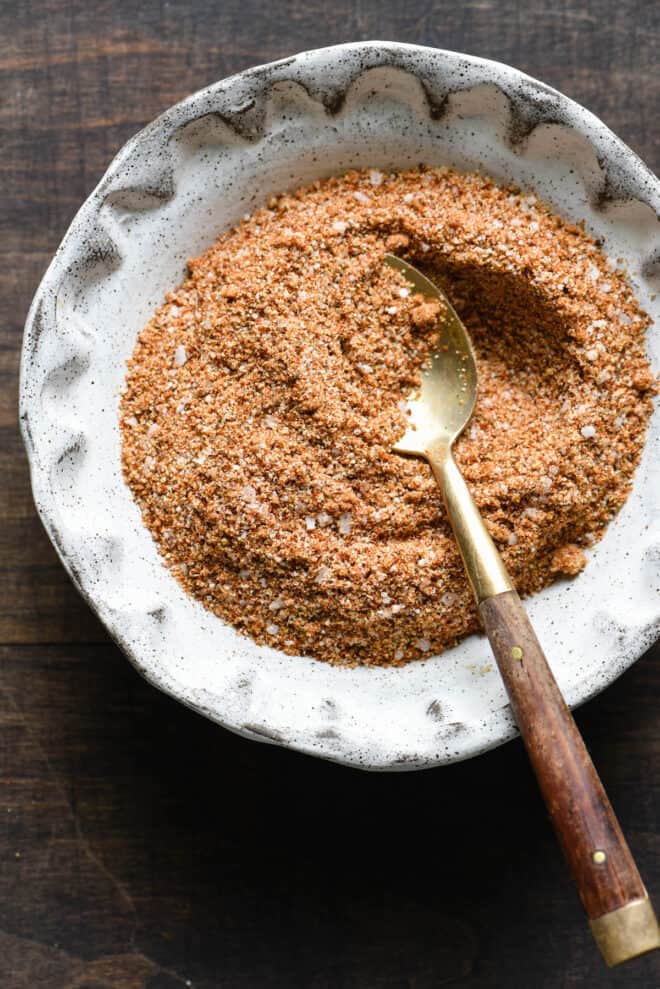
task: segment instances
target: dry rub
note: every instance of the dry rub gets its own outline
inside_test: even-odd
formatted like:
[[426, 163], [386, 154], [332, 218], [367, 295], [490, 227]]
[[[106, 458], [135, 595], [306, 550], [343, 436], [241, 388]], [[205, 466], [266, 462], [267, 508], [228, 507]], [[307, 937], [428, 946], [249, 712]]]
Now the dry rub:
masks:
[[336, 663], [399, 664], [440, 651], [478, 627], [476, 609], [428, 466], [389, 452], [405, 425], [405, 397], [419, 382], [419, 369], [438, 331], [435, 310], [409, 293], [399, 276], [382, 264], [386, 249], [410, 260], [442, 285], [471, 332], [479, 362], [480, 394], [474, 418], [456, 447], [457, 460], [520, 593], [534, 592], [560, 575], [576, 575], [586, 563], [583, 549], [593, 544], [626, 499], [641, 451], [655, 388], [643, 345], [648, 318], [637, 305], [623, 273], [609, 262], [582, 228], [562, 221], [533, 196], [497, 186], [484, 177], [442, 169], [396, 173], [354, 172], [281, 196], [225, 234], [201, 257], [189, 262], [189, 275], [141, 331], [130, 363], [120, 407], [124, 474], [166, 564], [190, 595], [258, 642]]

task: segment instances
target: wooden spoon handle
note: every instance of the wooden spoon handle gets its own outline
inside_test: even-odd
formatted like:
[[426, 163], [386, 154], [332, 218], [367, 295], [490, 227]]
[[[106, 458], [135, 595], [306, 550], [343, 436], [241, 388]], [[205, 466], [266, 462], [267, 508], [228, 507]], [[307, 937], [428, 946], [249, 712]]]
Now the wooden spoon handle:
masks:
[[479, 602], [479, 611], [510, 699], [514, 714], [556, 832], [573, 875], [596, 940], [608, 964], [614, 965], [660, 946], [658, 925], [645, 888], [607, 796], [572, 716], [562, 696], [517, 592], [512, 590], [488, 598]]

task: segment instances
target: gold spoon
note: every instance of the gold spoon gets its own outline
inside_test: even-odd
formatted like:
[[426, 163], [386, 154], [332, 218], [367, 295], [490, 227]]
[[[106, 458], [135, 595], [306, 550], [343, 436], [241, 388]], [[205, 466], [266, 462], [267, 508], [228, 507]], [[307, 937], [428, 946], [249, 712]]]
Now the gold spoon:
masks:
[[477, 399], [477, 367], [468, 333], [444, 293], [420, 272], [394, 255], [386, 255], [385, 263], [405, 277], [414, 292], [439, 303], [439, 342], [422, 374], [421, 392], [408, 403], [409, 428], [393, 448], [394, 452], [426, 458], [439, 485], [482, 620], [506, 688], [515, 717], [556, 832], [573, 875], [595, 939], [608, 965], [616, 965], [660, 946], [660, 933], [654, 910], [612, 808], [575, 723], [559, 689], [522, 604], [453, 457], [452, 446], [471, 418]]

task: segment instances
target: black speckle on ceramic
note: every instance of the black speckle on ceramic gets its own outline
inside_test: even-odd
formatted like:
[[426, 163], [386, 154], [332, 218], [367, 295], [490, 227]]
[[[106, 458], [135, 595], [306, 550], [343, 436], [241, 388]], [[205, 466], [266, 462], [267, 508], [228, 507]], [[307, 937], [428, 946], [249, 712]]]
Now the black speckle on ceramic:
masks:
[[[351, 167], [397, 168], [423, 163], [478, 170], [539, 195], [568, 220], [583, 220], [612, 259], [622, 258], [644, 306], [657, 317], [660, 274], [660, 184], [637, 157], [594, 116], [554, 90], [509, 67], [457, 53], [375, 41], [309, 52], [223, 80], [174, 106], [126, 144], [74, 220], [36, 294], [26, 323], [21, 372], [20, 422], [31, 467], [35, 501], [47, 531], [77, 587], [144, 677], [198, 712], [252, 739], [279, 744], [364, 769], [409, 771], [468, 758], [515, 735], [511, 713], [485, 639], [474, 635], [442, 656], [394, 669], [342, 669], [253, 644], [187, 597], [162, 564], [121, 476], [117, 405], [127, 360], [142, 324], [184, 273], [187, 259], [202, 252], [224, 230], [275, 193]], [[614, 679], [658, 636], [660, 610], [654, 593], [660, 570], [660, 537], [655, 502], [660, 428], [656, 417], [630, 499], [593, 553], [590, 565], [576, 581], [558, 583], [529, 601], [532, 618], [569, 703], [581, 703]], [[648, 341], [657, 352], [658, 334], [655, 326]]]

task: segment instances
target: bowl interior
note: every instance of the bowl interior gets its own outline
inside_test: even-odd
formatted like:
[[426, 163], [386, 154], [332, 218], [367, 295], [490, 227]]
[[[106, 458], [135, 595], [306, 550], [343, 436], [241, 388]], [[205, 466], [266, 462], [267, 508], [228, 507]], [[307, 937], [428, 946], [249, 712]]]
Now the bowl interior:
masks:
[[[292, 658], [240, 636], [186, 595], [163, 566], [120, 473], [117, 399], [137, 333], [167, 292], [183, 279], [187, 259], [202, 252], [220, 233], [274, 194], [353, 167], [400, 168], [424, 163], [476, 170], [539, 195], [566, 219], [585, 220], [588, 228], [631, 274], [642, 304], [652, 312], [657, 279], [647, 261], [659, 239], [655, 212], [636, 197], [603, 201], [607, 168], [588, 131], [601, 126], [585, 112], [581, 129], [569, 115], [539, 120], [521, 136], [518, 103], [507, 90], [507, 71], [476, 60], [458, 85], [456, 55], [431, 51], [411, 64], [388, 48], [372, 49], [372, 64], [316, 52], [198, 93], [146, 129], [124, 149], [76, 220], [36, 299], [28, 325], [22, 387], [23, 417], [37, 503], [60, 553], [79, 586], [139, 668], [159, 686], [236, 731], [346, 762], [376, 768], [415, 768], [467, 757], [511, 737], [514, 726], [486, 639], [473, 636], [445, 654], [398, 669], [337, 669], [307, 658]], [[615, 677], [654, 637], [659, 610], [650, 590], [657, 567], [657, 537], [639, 521], [652, 518], [653, 464], [659, 436], [656, 421], [629, 501], [591, 556], [587, 570], [573, 582], [559, 582], [529, 601], [531, 615], [569, 703], [582, 701]], [[536, 85], [515, 73], [520, 101], [529, 108]], [[428, 89], [429, 72], [444, 100], [435, 101]]]

